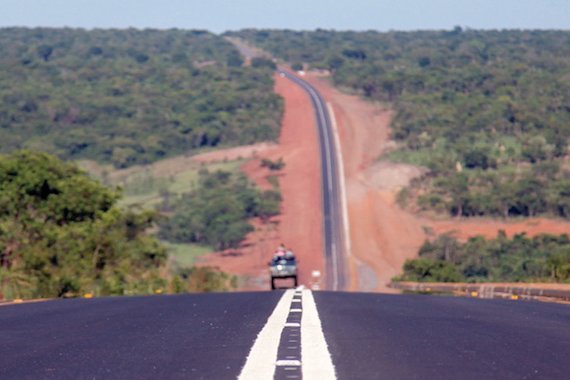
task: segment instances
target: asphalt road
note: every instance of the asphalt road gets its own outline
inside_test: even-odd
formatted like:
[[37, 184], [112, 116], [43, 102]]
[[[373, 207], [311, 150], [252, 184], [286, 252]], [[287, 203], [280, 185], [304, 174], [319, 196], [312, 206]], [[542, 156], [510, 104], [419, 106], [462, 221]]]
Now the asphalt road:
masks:
[[174, 378], [205, 379], [236, 379], [254, 340], [281, 296], [281, 292], [268, 292], [263, 294], [247, 293], [188, 295], [61, 300], [0, 307], [0, 379], [151, 379]]
[[570, 379], [570, 306], [524, 301], [489, 300], [432, 296], [360, 294], [332, 293], [325, 292], [314, 294], [335, 368], [339, 379]]
[[[284, 292], [243, 293], [63, 300], [0, 307], [0, 379], [50, 378], [65, 379], [147, 379], [154, 378], [234, 379], [241, 373], [253, 343], [284, 294]], [[338, 379], [564, 379], [570, 377], [570, 306], [524, 301], [484, 300], [463, 298], [330, 292], [313, 292], [313, 296]], [[292, 298], [287, 321], [291, 325], [305, 319], [305, 293], [301, 309], [301, 303]], [[301, 336], [302, 347], [279, 346], [278, 355], [296, 360], [307, 337]], [[277, 338], [299, 341], [298, 331], [305, 331], [301, 321], [301, 329], [279, 327]], [[288, 378], [293, 372], [298, 379], [301, 372], [275, 371], [277, 378]]]
[[320, 149], [321, 173], [322, 203], [324, 223], [323, 227], [324, 251], [326, 270], [326, 290], [345, 290], [348, 281], [343, 248], [345, 239], [342, 221], [341, 194], [338, 173], [338, 159], [331, 119], [323, 97], [310, 83], [284, 70], [279, 70], [280, 74], [285, 76], [306, 91], [310, 98], [315, 112], [315, 119], [318, 131]]

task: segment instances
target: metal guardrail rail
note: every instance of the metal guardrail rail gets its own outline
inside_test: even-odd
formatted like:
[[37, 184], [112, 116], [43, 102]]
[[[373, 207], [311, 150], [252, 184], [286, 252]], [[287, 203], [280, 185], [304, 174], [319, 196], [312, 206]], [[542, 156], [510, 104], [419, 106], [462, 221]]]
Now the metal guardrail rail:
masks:
[[482, 283], [478, 284], [456, 283], [429, 283], [407, 282], [393, 282], [388, 285], [394, 289], [412, 292], [430, 293], [439, 294], [444, 293], [465, 296], [483, 298], [498, 298], [540, 300], [545, 301], [557, 301], [570, 302], [570, 285], [561, 284], [555, 288], [550, 284], [533, 284], [532, 286], [527, 284], [504, 284]]

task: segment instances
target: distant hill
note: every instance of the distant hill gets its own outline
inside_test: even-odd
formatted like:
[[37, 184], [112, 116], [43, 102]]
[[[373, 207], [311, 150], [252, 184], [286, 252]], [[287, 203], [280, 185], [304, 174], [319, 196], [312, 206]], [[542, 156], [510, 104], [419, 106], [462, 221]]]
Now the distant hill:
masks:
[[389, 155], [390, 159], [428, 167], [430, 171], [401, 193], [400, 200], [424, 210], [432, 210], [457, 216], [531, 216], [543, 214], [570, 218], [570, 161], [568, 145], [570, 136], [570, 31], [490, 31], [464, 30], [458, 27], [449, 31], [389, 32], [337, 32], [321, 30], [302, 32], [282, 30], [245, 30], [227, 34], [242, 38], [289, 62], [293, 67], [307, 67], [330, 70], [335, 85], [358, 93], [368, 99], [389, 104], [396, 112], [392, 127], [394, 137], [399, 143], [399, 149]]
[[242, 67], [242, 60], [237, 50], [221, 37], [204, 31], [160, 30], [105, 30], [0, 28], [0, 152], [8, 152], [23, 148], [54, 153], [65, 159], [92, 159], [122, 167], [152, 162], [161, 158], [213, 147], [246, 144], [258, 141], [277, 139], [282, 109], [281, 99], [272, 92], [272, 69], [267, 67]]

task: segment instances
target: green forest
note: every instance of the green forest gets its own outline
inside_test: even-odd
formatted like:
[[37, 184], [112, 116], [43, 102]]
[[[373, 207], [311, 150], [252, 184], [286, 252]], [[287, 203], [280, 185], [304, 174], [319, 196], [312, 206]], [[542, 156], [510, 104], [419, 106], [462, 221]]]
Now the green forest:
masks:
[[448, 31], [391, 32], [337, 32], [322, 30], [303, 32], [280, 30], [247, 30], [229, 33], [249, 41], [288, 62], [297, 69], [304, 65], [314, 69], [329, 70], [335, 85], [394, 109], [393, 136], [400, 147], [386, 156], [391, 160], [419, 165], [430, 169], [423, 177], [413, 182], [399, 197], [403, 204], [454, 216], [475, 216], [508, 217], [544, 215], [570, 218], [570, 169], [568, 144], [570, 136], [570, 31], [491, 31], [467, 30], [457, 27]]
[[163, 219], [156, 211], [125, 209], [118, 205], [121, 195], [120, 190], [105, 187], [72, 164], [66, 163], [51, 155], [26, 151], [19, 151], [7, 156], [0, 156], [0, 299], [74, 297], [89, 294], [97, 296], [147, 294], [174, 292], [226, 290], [235, 286], [235, 278], [208, 267], [191, 268], [171, 266], [167, 258], [167, 249], [148, 230], [154, 227]]
[[[265, 220], [279, 212], [281, 196], [277, 188], [267, 191], [257, 189], [229, 162], [225, 171], [191, 168], [159, 183], [150, 176], [151, 183], [125, 183], [125, 193], [102, 176], [107, 188], [70, 162], [82, 159], [97, 161], [100, 167], [131, 168], [137, 173], [153, 162], [172, 156], [193, 154], [201, 151], [276, 139], [279, 133], [283, 102], [273, 91], [273, 61], [259, 58], [246, 66], [236, 48], [222, 37], [200, 30], [105, 30], [0, 28], [0, 137], [0, 164], [0, 298], [71, 297], [85, 294], [102, 295], [148, 294], [170, 292], [227, 290], [236, 287], [236, 278], [213, 268], [192, 266], [195, 258], [206, 250], [236, 248], [252, 228], [247, 220], [255, 216]], [[156, 204], [139, 207], [136, 195], [143, 201], [157, 191]]]
[[501, 231], [495, 239], [487, 240], [482, 237], [473, 237], [463, 244], [449, 235], [442, 235], [432, 242], [427, 241], [420, 250], [418, 259], [406, 260], [403, 274], [394, 280], [401, 281], [442, 282], [570, 282], [570, 239], [568, 235], [541, 235], [531, 238], [519, 233], [510, 239]]
[[252, 185], [245, 175], [220, 170], [213, 172], [204, 170], [199, 173], [200, 177], [196, 189], [183, 195], [174, 201], [164, 201], [160, 208], [165, 212], [174, 213], [171, 217], [160, 224], [160, 231], [159, 235], [162, 239], [175, 243], [197, 243], [210, 246], [217, 250], [221, 250], [238, 247], [241, 242], [253, 228], [247, 220], [256, 217], [266, 220], [280, 212], [281, 194], [277, 188], [264, 191], [258, 189]]
[[160, 273], [166, 262], [166, 252], [156, 239], [145, 234], [145, 230], [153, 224], [156, 215], [151, 212], [125, 212], [115, 206], [120, 194], [116, 191], [104, 187], [71, 164], [65, 163], [47, 154], [23, 151], [0, 157], [0, 293], [7, 298], [61, 297], [92, 292], [96, 294], [131, 294], [150, 293], [166, 284]]
[[201, 149], [244, 144], [277, 139], [282, 111], [282, 100], [273, 93], [272, 67], [262, 64], [245, 67], [238, 51], [222, 37], [201, 30], [107, 30], [2, 28], [0, 36], [0, 154], [20, 149], [48, 152], [66, 160], [91, 159], [120, 168], [153, 162], [159, 159], [180, 154], [191, 154]]

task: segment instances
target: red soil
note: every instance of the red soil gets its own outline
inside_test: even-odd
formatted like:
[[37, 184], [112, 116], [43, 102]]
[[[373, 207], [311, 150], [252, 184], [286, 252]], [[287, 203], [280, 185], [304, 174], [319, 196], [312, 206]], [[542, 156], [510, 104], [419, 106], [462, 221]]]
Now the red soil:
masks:
[[333, 108], [340, 135], [345, 170], [352, 251], [348, 258], [352, 271], [351, 285], [353, 290], [393, 292], [387, 285], [391, 278], [400, 273], [405, 259], [416, 257], [419, 248], [426, 239], [448, 232], [463, 240], [479, 234], [491, 239], [496, 236], [499, 230], [503, 230], [510, 236], [517, 233], [525, 232], [530, 236], [545, 233], [559, 234], [570, 233], [570, 222], [537, 218], [511, 222], [492, 220], [473, 220], [457, 219], [435, 220], [403, 210], [396, 203], [396, 193], [412, 179], [422, 173], [421, 169], [410, 166], [377, 161], [378, 157], [394, 144], [390, 139], [390, 125], [392, 113], [379, 105], [367, 102], [358, 97], [342, 93], [331, 86], [326, 78], [309, 74], [305, 78], [316, 86]]
[[[348, 258], [351, 269], [351, 289], [367, 291], [392, 291], [386, 286], [391, 278], [399, 273], [405, 259], [414, 257], [425, 238], [421, 224], [416, 221], [414, 216], [399, 209], [393, 202], [393, 185], [387, 182], [377, 184], [372, 180], [377, 170], [378, 158], [390, 144], [390, 125], [392, 112], [354, 96], [343, 94], [331, 86], [326, 79], [309, 75], [307, 79], [318, 88], [328, 102], [332, 105], [340, 136], [345, 173], [352, 251]], [[409, 172], [395, 166], [392, 171], [399, 175], [389, 177], [399, 186], [407, 184], [408, 179], [400, 174]]]
[[[347, 255], [351, 277], [350, 290], [393, 292], [387, 285], [392, 277], [399, 274], [405, 259], [416, 257], [419, 248], [425, 240], [449, 231], [462, 240], [478, 235], [494, 238], [501, 229], [509, 235], [525, 232], [530, 236], [542, 233], [570, 233], [570, 222], [537, 218], [510, 222], [504, 221], [473, 219], [458, 219], [436, 220], [401, 209], [395, 201], [397, 192], [411, 180], [422, 173], [422, 169], [407, 165], [379, 162], [378, 157], [395, 144], [390, 139], [392, 112], [378, 105], [364, 101], [360, 98], [342, 93], [331, 86], [327, 79], [309, 73], [305, 78], [318, 88], [333, 109], [339, 131], [345, 171], [352, 250]], [[310, 271], [318, 270], [323, 274], [321, 200], [318, 143], [311, 104], [307, 95], [297, 86], [286, 79], [276, 76], [275, 91], [285, 99], [285, 111], [279, 145], [257, 150], [257, 158], [244, 163], [242, 170], [261, 187], [270, 188], [267, 177], [275, 174], [260, 166], [260, 158], [276, 160], [282, 157], [287, 165], [277, 174], [283, 198], [282, 214], [269, 223], [254, 222], [257, 231], [250, 234], [242, 248], [234, 252], [217, 253], [207, 256], [203, 264], [218, 266], [223, 270], [249, 279], [239, 287], [243, 290], [268, 289], [267, 262], [276, 246], [281, 243], [291, 247], [300, 258], [300, 282], [309, 286], [315, 283]]]
[[293, 250], [300, 261], [299, 283], [311, 286], [316, 282], [311, 275], [312, 271], [317, 270], [323, 273], [324, 261], [322, 254], [322, 228], [320, 178], [317, 135], [311, 103], [307, 95], [296, 85], [285, 78], [275, 75], [275, 91], [285, 99], [285, 110], [278, 147], [258, 152], [258, 158], [248, 161], [242, 166], [242, 170], [260, 186], [266, 188], [270, 186], [267, 181], [267, 176], [273, 174], [268, 169], [260, 167], [260, 159], [265, 158], [272, 160], [283, 158], [286, 167], [277, 174], [283, 199], [281, 214], [269, 223], [255, 222], [256, 231], [250, 234], [242, 248], [234, 252], [216, 253], [206, 257], [201, 265], [214, 265], [227, 272], [243, 276], [250, 279], [239, 287], [243, 290], [269, 289], [268, 280], [267, 264], [277, 246], [282, 243]]

